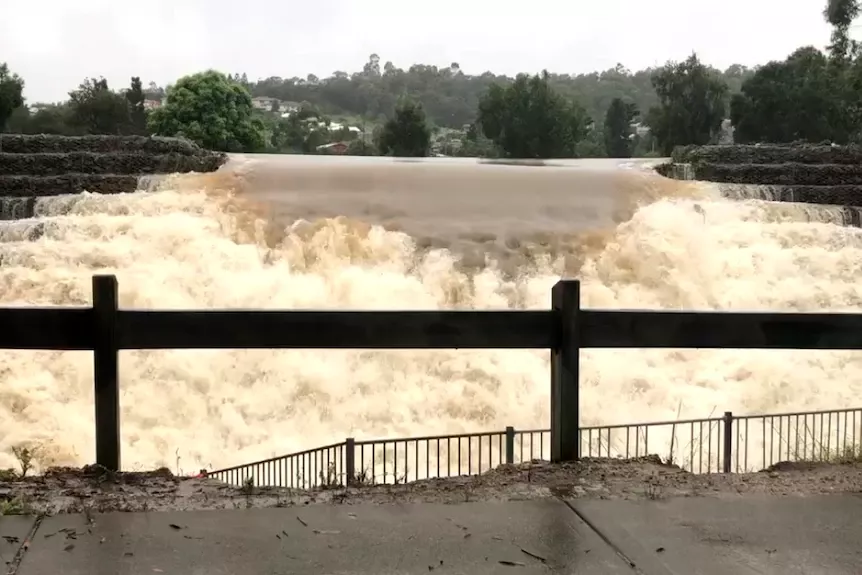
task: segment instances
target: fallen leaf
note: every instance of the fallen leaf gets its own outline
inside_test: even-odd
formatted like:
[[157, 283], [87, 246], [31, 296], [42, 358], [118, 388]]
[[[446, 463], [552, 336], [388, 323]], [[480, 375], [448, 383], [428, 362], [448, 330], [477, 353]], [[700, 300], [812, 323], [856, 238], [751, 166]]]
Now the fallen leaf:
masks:
[[512, 561], [505, 560], [501, 560], [497, 562], [502, 565], [511, 566], [517, 566], [521, 567], [526, 566], [524, 563]]
[[340, 532], [341, 531], [333, 530], [321, 530], [315, 529], [312, 531], [316, 534], [339, 534]]
[[66, 544], [68, 545], [64, 546], [64, 551], [71, 551], [76, 546], [73, 544]]
[[660, 553], [665, 551], [665, 548], [663, 547], [658, 547], [656, 550], [657, 553]]
[[464, 535], [464, 539], [466, 539], [470, 537], [471, 537], [472, 534], [471, 533], [467, 533]]
[[175, 524], [172, 523], [168, 525], [175, 530], [180, 530], [184, 528], [179, 525]]
[[101, 537], [99, 542], [101, 543], [99, 544], [105, 543], [106, 539], [105, 537]]
[[296, 518], [304, 527], [308, 527], [308, 524], [304, 521], [298, 516]]
[[162, 569], [156, 568], [151, 569], [155, 572], [160, 573], [164, 572], [163, 571]]
[[521, 552], [528, 556], [529, 556], [543, 563], [547, 562], [546, 558], [543, 557], [526, 550], [527, 549], [520, 548]]

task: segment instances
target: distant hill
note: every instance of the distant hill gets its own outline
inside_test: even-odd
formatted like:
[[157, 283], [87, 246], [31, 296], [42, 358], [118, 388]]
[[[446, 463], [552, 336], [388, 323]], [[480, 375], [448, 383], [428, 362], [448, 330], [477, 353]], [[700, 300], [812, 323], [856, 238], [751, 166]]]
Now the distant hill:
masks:
[[[272, 77], [251, 83], [242, 74], [233, 78], [246, 84], [253, 96], [274, 98], [289, 102], [308, 102], [328, 114], [356, 116], [374, 119], [391, 114], [398, 99], [404, 94], [422, 103], [430, 120], [438, 126], [458, 128], [474, 120], [479, 100], [491, 83], [509, 83], [513, 78], [488, 72], [480, 75], [465, 75], [456, 62], [444, 67], [416, 64], [405, 70], [398, 68], [390, 61], [381, 65], [379, 56], [372, 54], [362, 71], [351, 74], [339, 71], [327, 78], [319, 78], [313, 75], [303, 78], [288, 78]], [[658, 102], [650, 80], [653, 68], [632, 72], [619, 64], [614, 69], [578, 75], [551, 74], [552, 82], [555, 88], [579, 102], [595, 120], [602, 121], [611, 101], [618, 97], [636, 104], [643, 114]], [[728, 84], [731, 94], [739, 92], [743, 81], [754, 73], [753, 69], [738, 65], [734, 65], [723, 71], [715, 70]]]

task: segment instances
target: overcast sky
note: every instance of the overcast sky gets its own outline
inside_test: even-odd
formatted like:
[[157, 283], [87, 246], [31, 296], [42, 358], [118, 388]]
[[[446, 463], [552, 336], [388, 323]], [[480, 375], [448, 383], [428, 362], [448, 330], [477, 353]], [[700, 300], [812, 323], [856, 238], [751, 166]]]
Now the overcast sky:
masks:
[[247, 73], [249, 77], [329, 75], [335, 70], [358, 71], [373, 51], [403, 68], [417, 62], [440, 65], [458, 62], [467, 74], [491, 70], [499, 73], [536, 72], [545, 67], [554, 72], [578, 73], [613, 67], [618, 61], [633, 70], [682, 58], [695, 50], [705, 62], [722, 68], [734, 63], [752, 65], [783, 57], [800, 45], [826, 46], [830, 31], [822, 18], [823, 0], [486, 0], [438, 0], [420, 3], [401, 0], [262, 0], [241, 2], [224, 0], [47, 0], [24, 2], [4, 0], [0, 22], [0, 58], [26, 80], [26, 96], [30, 102], [60, 100], [85, 77], [105, 76], [113, 87], [125, 86], [132, 74], [164, 85], [180, 76], [207, 68]]

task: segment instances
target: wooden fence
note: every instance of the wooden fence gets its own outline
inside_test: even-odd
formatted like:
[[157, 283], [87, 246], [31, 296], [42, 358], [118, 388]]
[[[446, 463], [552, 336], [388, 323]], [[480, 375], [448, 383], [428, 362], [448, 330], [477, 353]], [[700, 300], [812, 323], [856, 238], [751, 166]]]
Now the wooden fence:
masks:
[[573, 280], [560, 281], [552, 289], [552, 309], [536, 311], [267, 311], [254, 310], [172, 311], [119, 310], [117, 277], [102, 275], [93, 277], [93, 307], [0, 308], [0, 348], [28, 350], [92, 350], [94, 362], [96, 443], [96, 462], [110, 469], [120, 469], [120, 427], [118, 354], [119, 350], [192, 349], [420, 349], [497, 349], [530, 348], [551, 350], [551, 456], [554, 461], [576, 460], [579, 455], [579, 350], [583, 348], [671, 348], [862, 349], [862, 314], [759, 313], [589, 310], [580, 308], [580, 283]]

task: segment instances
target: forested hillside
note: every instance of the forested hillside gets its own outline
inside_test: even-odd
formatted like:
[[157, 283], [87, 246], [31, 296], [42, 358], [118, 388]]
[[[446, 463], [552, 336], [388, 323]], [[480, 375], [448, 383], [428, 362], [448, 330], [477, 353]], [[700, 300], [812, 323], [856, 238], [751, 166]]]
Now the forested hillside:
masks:
[[859, 0], [827, 0], [823, 16], [832, 28], [831, 44], [825, 49], [803, 45], [786, 57], [751, 69], [735, 64], [722, 72], [701, 61], [694, 52], [683, 61], [669, 61], [660, 67], [633, 72], [620, 65], [606, 71], [575, 75], [534, 71], [512, 78], [488, 72], [478, 75], [465, 74], [456, 62], [443, 67], [416, 63], [405, 70], [373, 53], [355, 73], [338, 71], [327, 77], [249, 79], [245, 74], [206, 70], [186, 76], [164, 88], [132, 76], [128, 88], [113, 90], [104, 78], [88, 78], [70, 92], [68, 101], [52, 104], [31, 102], [26, 99], [25, 81], [0, 60], [0, 131], [70, 135], [131, 134], [183, 137], [212, 150], [274, 153], [532, 158], [667, 156], [678, 146], [724, 143], [862, 143], [862, 47], [848, 36], [852, 24], [860, 13]]
[[[459, 128], [475, 120], [479, 101], [493, 83], [509, 85], [515, 79], [489, 72], [479, 75], [464, 74], [457, 63], [442, 67], [417, 63], [404, 70], [388, 61], [381, 65], [381, 58], [373, 53], [360, 71], [350, 74], [340, 71], [327, 78], [319, 78], [313, 75], [303, 78], [286, 78], [274, 77], [252, 82], [243, 74], [234, 74], [234, 79], [246, 85], [254, 96], [272, 97], [284, 101], [307, 102], [329, 114], [358, 116], [373, 120], [391, 116], [401, 96], [407, 96], [423, 105], [429, 121], [441, 127]], [[648, 110], [659, 103], [651, 79], [657, 68], [632, 72], [620, 64], [612, 70], [575, 75], [550, 73], [550, 84], [562, 95], [579, 103], [594, 121], [601, 122], [612, 101], [617, 98], [634, 103], [639, 110]], [[728, 85], [730, 94], [738, 93], [744, 81], [754, 74], [754, 70], [735, 64], [724, 71], [711, 69]]]

